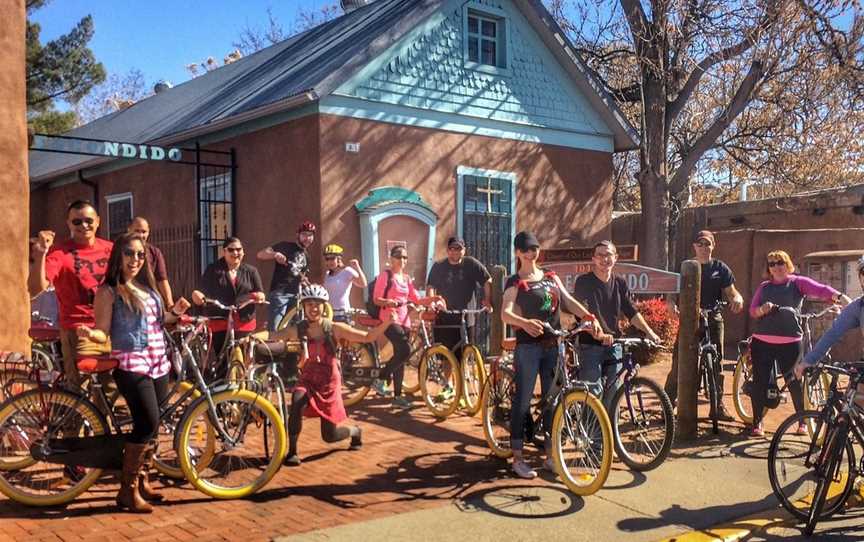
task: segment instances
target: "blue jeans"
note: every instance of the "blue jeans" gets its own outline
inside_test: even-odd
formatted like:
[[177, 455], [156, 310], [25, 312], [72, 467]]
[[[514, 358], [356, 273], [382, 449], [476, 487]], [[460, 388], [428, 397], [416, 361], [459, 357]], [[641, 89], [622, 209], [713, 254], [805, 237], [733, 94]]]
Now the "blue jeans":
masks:
[[[510, 441], [512, 450], [522, 450], [524, 441], [525, 420], [528, 415], [536, 381], [539, 373], [541, 385], [541, 396], [545, 396], [553, 381], [558, 355], [558, 345], [547, 346], [537, 343], [525, 343], [516, 345], [514, 359], [515, 379], [515, 390], [512, 398], [511, 417], [511, 436]], [[548, 435], [551, 429], [552, 413], [551, 409], [545, 409], [543, 413], [543, 422], [548, 441]]]
[[297, 294], [280, 291], [272, 291], [267, 295], [267, 300], [270, 304], [268, 306], [268, 331], [275, 331], [284, 316], [288, 311], [296, 306], [297, 302]]
[[580, 345], [579, 352], [580, 369], [579, 374], [579, 379], [587, 383], [592, 394], [603, 399], [603, 403], [609, 411], [609, 403], [620, 385], [617, 375], [622, 366], [621, 361], [623, 353], [620, 345], [607, 346], [599, 345]]

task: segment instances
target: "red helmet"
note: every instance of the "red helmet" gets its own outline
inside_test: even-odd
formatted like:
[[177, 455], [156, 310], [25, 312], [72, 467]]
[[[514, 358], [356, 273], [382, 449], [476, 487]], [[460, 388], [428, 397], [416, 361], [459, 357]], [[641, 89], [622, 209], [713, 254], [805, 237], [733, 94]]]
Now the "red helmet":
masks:
[[299, 227], [297, 231], [298, 234], [304, 232], [316, 233], [316, 226], [313, 222], [309, 221], [304, 221]]

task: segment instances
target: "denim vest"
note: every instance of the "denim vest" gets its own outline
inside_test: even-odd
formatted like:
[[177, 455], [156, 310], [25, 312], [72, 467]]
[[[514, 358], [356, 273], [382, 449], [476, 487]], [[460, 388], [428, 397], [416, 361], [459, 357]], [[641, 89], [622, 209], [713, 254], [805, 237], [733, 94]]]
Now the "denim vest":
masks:
[[[123, 299], [114, 290], [114, 299], [110, 334], [111, 338], [112, 349], [123, 352], [142, 351], [148, 346], [147, 333], [146, 310], [139, 313], [127, 306]], [[156, 301], [157, 309], [157, 319], [161, 323], [164, 317], [161, 297], [147, 288], [142, 289]]]

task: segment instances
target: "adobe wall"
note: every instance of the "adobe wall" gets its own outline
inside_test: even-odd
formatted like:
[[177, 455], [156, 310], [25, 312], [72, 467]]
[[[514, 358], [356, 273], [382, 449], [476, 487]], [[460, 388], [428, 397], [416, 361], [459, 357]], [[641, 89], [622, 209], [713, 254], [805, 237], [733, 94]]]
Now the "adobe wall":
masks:
[[28, 230], [29, 199], [28, 180], [25, 69], [25, 4], [23, 0], [11, 0], [4, 4], [4, 15], [0, 20], [0, 50], [4, 50], [4, 59], [0, 66], [0, 145], [0, 154], [3, 158], [3, 166], [0, 170], [0, 191], [6, 204], [0, 218], [0, 258], [4, 263], [0, 268], [0, 335], [0, 350], [29, 352], [28, 330], [30, 321], [29, 314], [29, 298], [26, 284], [28, 269]]

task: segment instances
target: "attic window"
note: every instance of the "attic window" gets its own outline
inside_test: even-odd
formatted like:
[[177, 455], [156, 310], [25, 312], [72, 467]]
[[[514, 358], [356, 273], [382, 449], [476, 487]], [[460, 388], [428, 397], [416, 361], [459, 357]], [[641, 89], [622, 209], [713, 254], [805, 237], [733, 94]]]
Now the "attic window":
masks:
[[466, 67], [492, 73], [500, 73], [508, 68], [507, 41], [508, 28], [506, 18], [503, 11], [496, 10], [492, 11], [488, 6], [482, 6], [482, 10], [474, 6], [465, 10], [464, 46]]

